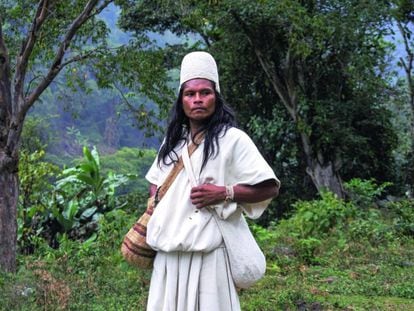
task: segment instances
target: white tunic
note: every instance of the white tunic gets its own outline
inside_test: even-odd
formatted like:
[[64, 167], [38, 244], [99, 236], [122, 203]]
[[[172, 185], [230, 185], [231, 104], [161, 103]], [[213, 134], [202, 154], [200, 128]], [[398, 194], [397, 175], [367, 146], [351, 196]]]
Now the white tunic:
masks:
[[[147, 233], [147, 242], [150, 246], [159, 251], [155, 260], [148, 305], [148, 310], [211, 310], [207, 305], [200, 304], [200, 289], [207, 286], [203, 283], [203, 275], [216, 275], [218, 271], [213, 271], [215, 265], [210, 268], [203, 264], [203, 256], [207, 258], [226, 258], [217, 254], [217, 250], [222, 252], [222, 237], [209, 208], [215, 208], [220, 216], [225, 219], [239, 207], [243, 208], [247, 216], [251, 218], [258, 218], [263, 212], [271, 200], [253, 204], [247, 204], [225, 203], [197, 210], [190, 200], [191, 187], [187, 174], [183, 168], [157, 206], [148, 224]], [[199, 179], [199, 184], [208, 183], [219, 185], [231, 185], [242, 184], [253, 185], [269, 179], [279, 182], [273, 171], [261, 155], [257, 148], [247, 134], [237, 128], [230, 128], [224, 136], [219, 138], [220, 151], [213, 159], [209, 159], [205, 167], [201, 171], [204, 143], [199, 146], [191, 156], [191, 160], [195, 174]], [[149, 182], [158, 186], [162, 184], [173, 166], [163, 164], [159, 167], [156, 158], [146, 176]], [[239, 310], [237, 295], [234, 285], [230, 282], [228, 286], [228, 303], [221, 301], [215, 302], [223, 304], [222, 310]], [[217, 265], [221, 267], [220, 272], [227, 279], [231, 277], [226, 260], [222, 259]], [[172, 266], [183, 266], [183, 259], [189, 256], [198, 260], [188, 260], [187, 268], [171, 269]], [[181, 285], [179, 281], [188, 272], [195, 273], [196, 277], [184, 277], [188, 281]], [[183, 145], [174, 150], [180, 157]], [[213, 291], [213, 296], [221, 292], [217, 286], [217, 291]], [[198, 297], [188, 298], [190, 292]], [[174, 290], [168, 284], [177, 284]], [[169, 300], [173, 295], [175, 303]], [[212, 299], [203, 299], [207, 301]]]

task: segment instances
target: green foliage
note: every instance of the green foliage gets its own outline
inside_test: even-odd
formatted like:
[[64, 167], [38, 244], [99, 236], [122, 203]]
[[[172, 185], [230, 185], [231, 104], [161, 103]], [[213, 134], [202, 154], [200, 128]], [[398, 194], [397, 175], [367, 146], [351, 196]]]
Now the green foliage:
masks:
[[[28, 69], [32, 70], [33, 77], [38, 77], [43, 75], [45, 66], [52, 64], [56, 51], [56, 47], [62, 42], [62, 34], [65, 34], [75, 17], [79, 15], [84, 8], [86, 1], [79, 1], [61, 2], [57, 1], [49, 5], [47, 12], [48, 14], [43, 25], [36, 34], [36, 41], [34, 45]], [[30, 25], [36, 12], [38, 1], [19, 1], [6, 1], [3, 6], [2, 17], [6, 24], [4, 31], [5, 41], [11, 54], [10, 60], [12, 64], [11, 68], [15, 68], [16, 55], [20, 51], [19, 47], [30, 29]], [[71, 56], [82, 55], [90, 52], [90, 56], [98, 54], [96, 51], [104, 52], [107, 45], [106, 41], [109, 31], [104, 22], [94, 14], [83, 26], [76, 34], [70, 45], [71, 51]], [[73, 71], [69, 69], [67, 77], [73, 81], [80, 77], [73, 74]], [[32, 89], [34, 85], [30, 84], [28, 88]]]
[[[389, 243], [397, 236], [402, 236], [396, 231], [396, 227], [393, 223], [383, 221], [386, 210], [381, 210], [378, 205], [379, 200], [385, 189], [391, 185], [391, 183], [384, 183], [380, 185], [377, 185], [374, 180], [363, 180], [356, 178], [344, 184], [351, 202], [358, 207], [357, 217], [350, 223], [349, 228], [350, 236], [354, 239], [364, 239], [373, 245], [377, 245], [381, 243]], [[389, 202], [380, 204], [390, 205], [391, 206], [396, 203]], [[405, 227], [406, 222], [404, 221], [402, 227]]]
[[[112, 152], [121, 146], [156, 146], [160, 143], [158, 137], [153, 137], [160, 129], [160, 121], [166, 116], [164, 112], [152, 102], [156, 99], [166, 107], [171, 100], [171, 90], [162, 79], [152, 80], [157, 76], [166, 76], [166, 71], [163, 65], [163, 57], [157, 50], [149, 50], [144, 43], [139, 43], [128, 45], [126, 40], [121, 44], [111, 42], [109, 37], [112, 30], [109, 24], [115, 25], [116, 20], [104, 20], [106, 13], [112, 12], [111, 18], [115, 19], [118, 8], [110, 3], [115, 1], [102, 1], [96, 4], [91, 16], [76, 34], [70, 44], [70, 51], [54, 69], [62, 72], [54, 80], [53, 87], [44, 90], [36, 105], [31, 108], [29, 114], [43, 121], [40, 138], [48, 138], [52, 140], [47, 147], [47, 151], [61, 156], [82, 154], [82, 145], [98, 146], [99, 150], [108, 150]], [[35, 35], [33, 51], [28, 64], [30, 73], [27, 77], [27, 84], [23, 88], [26, 93], [22, 97], [29, 95], [38, 85], [47, 74], [48, 67], [55, 61], [55, 54], [73, 20], [83, 9], [87, 1], [72, 0], [63, 2], [47, 3], [48, 7], [45, 21]], [[15, 62], [25, 40], [25, 36], [29, 34], [39, 2], [31, 0], [3, 1], [0, 6], [2, 31], [10, 56], [12, 75], [16, 67]], [[24, 140], [23, 144], [34, 144], [35, 136], [28, 135], [34, 139]], [[135, 95], [128, 98], [127, 93]], [[144, 137], [146, 132], [151, 137]], [[112, 129], [114, 136], [109, 135]]]
[[122, 237], [135, 220], [135, 216], [131, 216], [118, 209], [107, 213], [100, 219], [98, 233], [85, 241], [73, 241], [66, 235], [60, 236], [60, 249], [52, 249], [44, 242], [34, 255], [20, 258], [21, 262], [20, 269], [16, 274], [0, 275], [0, 310], [32, 310], [80, 310], [144, 310], [150, 275], [148, 271], [138, 271], [125, 263], [119, 251]]
[[[42, 97], [42, 104], [31, 110], [30, 115], [37, 117], [45, 115], [52, 115], [57, 116], [48, 121], [49, 132], [42, 129], [41, 135], [49, 135], [52, 141], [47, 147], [48, 157], [60, 166], [63, 158], [69, 158], [82, 155], [82, 146], [96, 146], [102, 154], [111, 154], [124, 147], [158, 147], [160, 140], [155, 134], [159, 129], [158, 110], [151, 101], [138, 94], [128, 98], [128, 104], [135, 106], [141, 105], [139, 113], [131, 112], [131, 108], [120, 99], [122, 92], [115, 89], [99, 89], [98, 83], [92, 79], [95, 75], [86, 68], [79, 71], [88, 72], [84, 78], [85, 89], [76, 88], [76, 91], [69, 89], [63, 79], [58, 79], [57, 87], [44, 93]], [[141, 122], [135, 118], [138, 113], [141, 117]], [[57, 100], [60, 105], [55, 105]], [[123, 92], [127, 91], [122, 87]], [[145, 130], [145, 126], [150, 127]]]
[[30, 152], [32, 153], [38, 150], [46, 149], [49, 143], [53, 143], [53, 139], [51, 136], [49, 125], [50, 119], [54, 117], [50, 115], [48, 117], [49, 120], [45, 120], [45, 118], [40, 116], [29, 116], [26, 120], [23, 129], [21, 141], [21, 149], [24, 151]]
[[[112, 152], [121, 145], [134, 145], [143, 137], [125, 134], [126, 127], [115, 133], [111, 122], [126, 123], [113, 91], [99, 91], [98, 87], [114, 88], [141, 123], [148, 126], [164, 113], [174, 94], [164, 80], [177, 75], [166, 76], [165, 68], [176, 68], [182, 55], [188, 50], [208, 48], [218, 59], [223, 93], [238, 113], [240, 123], [244, 124], [282, 180], [282, 197], [274, 202], [266, 217], [267, 228], [254, 224], [250, 224], [268, 259], [268, 272], [264, 280], [251, 290], [241, 291], [242, 310], [277, 310], [310, 309], [343, 310], [414, 310], [413, 271], [414, 204], [412, 199], [382, 198], [394, 175], [400, 175], [403, 183], [410, 181], [405, 175], [412, 166], [408, 156], [409, 138], [405, 132], [399, 162], [407, 165], [407, 171], [395, 173], [392, 158], [397, 141], [386, 105], [389, 101], [391, 75], [387, 75], [387, 55], [389, 47], [383, 38], [389, 18], [386, 2], [346, 1], [227, 1], [180, 1], [180, 5], [167, 1], [117, 1], [125, 6], [123, 25], [138, 35], [132, 46], [109, 50], [105, 39], [108, 29], [101, 20], [92, 18], [70, 47], [73, 55], [99, 41], [100, 45], [93, 63], [101, 74], [86, 66], [70, 68], [54, 87], [60, 91], [44, 94], [38, 115], [55, 115], [71, 107], [61, 122], [67, 135], [74, 138], [69, 147], [53, 143], [51, 148], [73, 154], [85, 142], [100, 143], [107, 128], [112, 137], [98, 149]], [[35, 119], [24, 128], [23, 152], [20, 163], [22, 185], [19, 200], [19, 221], [20, 271], [15, 275], [0, 274], [0, 310], [113, 310], [144, 309], [149, 275], [132, 269], [123, 262], [118, 250], [122, 237], [145, 206], [146, 182], [141, 178], [125, 187], [127, 179], [113, 173], [143, 175], [155, 156], [155, 150], [141, 151], [128, 148], [100, 158], [96, 151], [86, 150], [82, 162], [68, 169], [55, 184], [56, 168], [45, 161], [41, 150], [49, 141], [49, 136], [32, 139], [47, 131], [53, 136], [58, 129], [43, 126], [45, 119]], [[359, 177], [345, 184], [349, 196], [345, 202], [326, 192], [313, 201], [305, 201], [315, 192], [305, 173], [306, 162], [302, 155], [301, 134], [308, 135], [315, 152], [335, 161], [344, 179]], [[35, 77], [26, 90], [32, 89], [48, 64], [61, 34], [85, 1], [55, 2], [51, 8], [52, 17], [40, 33], [30, 73]], [[1, 1], [2, 24], [13, 63], [15, 59], [37, 1]], [[280, 78], [298, 94], [294, 121], [260, 65], [256, 51], [261, 52]], [[151, 32], [163, 32], [169, 30], [178, 35], [192, 35], [183, 46], [168, 46], [160, 50], [143, 37]], [[411, 1], [391, 1], [399, 5], [391, 13], [405, 23], [409, 21]], [[297, 198], [301, 198], [278, 224], [273, 223]], [[80, 126], [67, 117], [71, 113], [83, 121]], [[149, 134], [158, 132], [159, 126], [150, 129]], [[81, 86], [85, 93], [73, 95]], [[155, 107], [148, 99], [159, 102], [160, 107]], [[100, 79], [96, 84], [91, 78], [93, 74]]]
[[376, 183], [373, 179], [369, 180], [363, 180], [359, 178], [353, 178], [353, 179], [343, 184], [346, 190], [350, 200], [357, 206], [364, 208], [370, 208], [381, 195], [387, 187], [391, 186], [392, 184], [388, 182], [378, 185]]
[[[340, 241], [343, 239], [344, 231], [348, 230], [348, 226], [357, 215], [357, 210], [353, 204], [345, 202], [339, 199], [331, 192], [322, 192], [320, 199], [309, 201], [299, 201], [293, 205], [295, 212], [290, 218], [282, 220], [278, 226], [282, 232], [287, 232], [285, 238], [290, 239], [290, 243], [293, 248], [290, 252], [297, 254], [303, 260], [307, 263], [319, 263], [322, 259], [317, 255], [323, 245], [325, 240], [331, 236], [335, 236]], [[344, 246], [342, 242], [335, 246], [341, 248]]]
[[[25, 151], [21, 153], [20, 166], [20, 175], [21, 183], [18, 213], [18, 240], [20, 252], [25, 253], [32, 253], [39, 245], [44, 237], [52, 246], [57, 247], [63, 233], [67, 237], [84, 240], [92, 236], [99, 230], [98, 221], [105, 213], [123, 208], [137, 214], [141, 209], [141, 201], [146, 201], [148, 184], [145, 180], [144, 175], [155, 158], [155, 150], [149, 149], [140, 150], [129, 148], [124, 148], [114, 154], [100, 157], [95, 147], [92, 151], [84, 147], [84, 159], [76, 160], [76, 164], [72, 167], [60, 170], [54, 165], [44, 160], [45, 151], [37, 151], [31, 154]], [[116, 174], [112, 172], [120, 172]]]
[[281, 192], [277, 199], [272, 201], [270, 206], [265, 213], [259, 220], [261, 224], [266, 225], [275, 220], [280, 218], [289, 213], [291, 206], [298, 198], [309, 199], [314, 197], [314, 188], [308, 185], [305, 187], [298, 187], [307, 177], [306, 171], [304, 167], [304, 163], [300, 160], [301, 156], [301, 151], [297, 143], [297, 138], [294, 125], [290, 120], [285, 117], [281, 117], [281, 110], [276, 106], [272, 110], [271, 117], [265, 116], [253, 115], [250, 120], [247, 126], [249, 132], [255, 140], [266, 160], [271, 163], [274, 170], [282, 182]]
[[[331, 220], [331, 215], [337, 213], [341, 219], [345, 219], [343, 207], [349, 205], [328, 194], [324, 194], [321, 198], [308, 202], [301, 201], [297, 203], [298, 217], [294, 214], [289, 218], [265, 228], [251, 222], [250, 226], [267, 257], [267, 271], [265, 277], [254, 287], [239, 292], [242, 310], [260, 311], [291, 310], [381, 310], [388, 311], [414, 309], [414, 294], [412, 285], [414, 281], [414, 244], [411, 234], [405, 235], [391, 229], [392, 239], [388, 241], [379, 239], [374, 245], [370, 240], [353, 235], [352, 225], [356, 218], [350, 217], [346, 226]], [[71, 240], [65, 233], [59, 236], [60, 248], [52, 249], [43, 241], [32, 255], [19, 255], [20, 267], [16, 274], [0, 274], [0, 310], [115, 310], [144, 310], [149, 288], [150, 271], [137, 270], [129, 266], [123, 259], [119, 250], [122, 238], [138, 216], [137, 211], [145, 209], [146, 195], [142, 194], [122, 209], [115, 209], [104, 214], [99, 220], [98, 231], [85, 241]], [[378, 224], [392, 224], [403, 219], [412, 223], [414, 213], [410, 199], [388, 203], [374, 216], [368, 214], [366, 208], [355, 206], [359, 218], [368, 221], [372, 216]], [[326, 216], [333, 227], [320, 226], [317, 230], [308, 230], [307, 236], [298, 236], [304, 223], [315, 225], [314, 219], [298, 221], [298, 218], [305, 218], [304, 214], [313, 208], [322, 223]], [[319, 210], [317, 203], [330, 210], [327, 214]], [[379, 189], [368, 187], [370, 193], [378, 193]], [[365, 185], [371, 182], [362, 180], [358, 183]]]
[[356, 214], [355, 206], [337, 198], [335, 195], [330, 192], [325, 192], [321, 193], [321, 199], [310, 201], [300, 201], [294, 204], [295, 213], [288, 221], [291, 225], [292, 233], [298, 237], [306, 239], [312, 237], [321, 238], [325, 237], [334, 230], [343, 229], [347, 224], [350, 218], [354, 217]]
[[27, 150], [23, 150], [20, 155], [19, 169], [20, 185], [19, 191], [18, 214], [17, 220], [18, 222], [18, 243], [21, 253], [33, 251], [33, 247], [36, 247], [37, 242], [44, 228], [40, 225], [48, 215], [49, 194], [53, 189], [51, 182], [58, 172], [58, 167], [48, 162], [44, 161], [45, 152], [42, 150], [31, 153]]
[[251, 222], [249, 225], [250, 229], [255, 237], [259, 244], [266, 245], [275, 239], [275, 232], [271, 230], [266, 229], [266, 228]]
[[374, 209], [360, 213], [359, 212], [359, 217], [352, 222], [349, 227], [349, 233], [352, 238], [356, 240], [361, 239], [366, 240], [373, 245], [377, 245], [381, 243], [391, 242], [395, 235], [393, 231], [392, 232], [392, 227], [382, 221], [381, 215], [379, 211]]
[[[175, 66], [179, 66], [179, 60], [188, 50], [205, 49], [214, 55], [218, 63], [223, 94], [237, 113], [238, 118], [252, 136], [281, 179], [283, 186], [283, 202], [275, 204], [268, 215], [267, 223], [279, 215], [297, 198], [310, 199], [315, 192], [306, 170], [311, 161], [334, 164], [335, 171], [345, 180], [357, 177], [366, 179], [373, 178], [379, 181], [394, 180], [392, 150], [398, 146], [398, 138], [391, 122], [392, 115], [388, 111], [389, 94], [391, 75], [387, 68], [387, 56], [392, 47], [384, 40], [390, 16], [388, 4], [381, 1], [371, 2], [329, 0], [321, 2], [309, 1], [240, 1], [230, 0], [213, 2], [197, 1], [181, 1], [179, 6], [167, 1], [148, 1], [144, 0], [123, 6], [121, 25], [124, 29], [136, 32], [137, 37], [146, 37], [148, 33], [162, 33], [167, 30], [183, 38], [183, 45], [172, 50], [166, 46], [165, 53]], [[197, 34], [198, 41], [189, 43], [185, 38]]]
[[102, 155], [101, 160], [102, 172], [113, 171], [122, 174], [127, 174], [132, 173], [139, 176], [126, 185], [122, 186], [118, 189], [118, 194], [128, 194], [132, 192], [147, 192], [148, 187], [148, 183], [145, 179], [145, 175], [156, 157], [156, 149], [141, 149], [124, 147], [118, 150], [114, 154]]
[[391, 202], [386, 207], [388, 213], [391, 217], [393, 219], [392, 224], [394, 229], [398, 234], [408, 236], [414, 237], [414, 200], [401, 200], [403, 201]]
[[63, 170], [61, 174], [56, 182], [50, 206], [51, 220], [56, 220], [62, 231], [68, 233], [75, 238], [83, 238], [87, 237], [96, 230], [97, 222], [101, 216], [105, 213], [121, 206], [116, 196], [116, 189], [136, 176], [132, 174], [115, 174], [109, 171], [105, 177], [101, 173], [100, 159], [96, 149], [90, 150], [86, 147], [83, 148], [84, 156], [83, 161], [75, 167]]
[[18, 219], [19, 229], [18, 239], [21, 253], [32, 253], [44, 237], [50, 245], [57, 247], [64, 237], [83, 240], [92, 239], [98, 228], [98, 221], [104, 214], [122, 207], [127, 203], [126, 199], [119, 197], [118, 189], [134, 179], [136, 175], [131, 173], [117, 174], [110, 170], [102, 172], [99, 154], [95, 148], [91, 151], [84, 146], [84, 158], [77, 166], [65, 169], [58, 174], [57, 167], [47, 162], [41, 161], [45, 152], [37, 152], [30, 154], [23, 152], [20, 164], [21, 182], [21, 190]]
[[400, 239], [404, 240], [412, 236], [413, 230], [412, 224], [414, 212], [412, 208], [413, 200], [387, 201], [377, 204], [379, 196], [389, 184], [376, 185], [372, 180], [364, 180], [356, 179], [346, 183], [351, 198], [349, 202], [336, 198], [331, 192], [323, 192], [320, 199], [309, 201], [299, 201], [294, 204], [294, 214], [287, 219], [281, 220], [277, 227], [282, 233], [276, 237], [287, 242], [294, 248], [289, 252], [300, 254], [299, 256], [308, 263], [319, 263], [323, 258], [319, 255], [330, 244], [325, 242], [332, 238], [336, 239], [334, 247], [344, 251], [352, 241], [362, 241], [371, 247], [377, 247], [381, 245], [389, 245]]
[[80, 130], [72, 126], [73, 127], [67, 127], [67, 133], [71, 140], [74, 140], [76, 144], [81, 145], [79, 146], [84, 146], [88, 145], [88, 138], [84, 137], [80, 132]]
[[[153, 47], [149, 44], [149, 40], [145, 40], [139, 38], [135, 40], [131, 40], [129, 46], [121, 46], [115, 51], [96, 61], [97, 72], [95, 73], [99, 87], [112, 89], [120, 95], [126, 111], [131, 114], [139, 128], [145, 130], [147, 136], [151, 136], [160, 133], [161, 127], [160, 121], [166, 117], [166, 112], [170, 109], [170, 104], [174, 99], [175, 90], [169, 84], [168, 68], [165, 65], [165, 57], [161, 50], [157, 47]], [[122, 72], [121, 77], [118, 72]], [[135, 83], [138, 79], [140, 83]]]
[[[379, 209], [372, 203], [387, 185], [374, 186], [372, 181], [359, 180], [350, 182], [366, 200], [359, 200], [364, 206], [340, 202], [331, 195], [324, 196], [321, 200], [298, 203], [299, 211], [274, 227], [269, 228], [270, 232], [265, 233], [255, 230], [256, 236], [268, 254], [268, 258], [276, 259], [276, 263], [272, 261], [267, 273], [279, 272], [280, 276], [272, 281], [264, 282], [263, 287], [252, 298], [249, 294], [245, 299], [254, 306], [257, 301], [268, 301], [274, 294], [276, 287], [277, 298], [273, 298], [276, 310], [283, 310], [288, 307], [307, 302], [308, 307], [322, 304], [337, 310], [352, 306], [358, 310], [365, 310], [370, 304], [374, 309], [389, 310], [404, 310], [413, 305], [412, 286], [411, 287], [413, 266], [412, 257], [412, 231], [397, 231], [393, 225], [402, 221], [409, 229], [414, 214], [412, 199], [386, 203], [385, 210]], [[303, 224], [316, 225], [308, 219], [316, 219], [325, 224], [332, 222], [332, 210], [348, 225], [335, 224], [325, 235], [326, 227], [316, 226], [319, 230], [312, 230], [306, 237], [301, 236]], [[305, 216], [313, 208], [318, 218]], [[318, 204], [331, 211], [326, 213], [319, 211]], [[346, 217], [347, 212], [342, 209], [346, 205], [353, 211]], [[376, 303], [370, 302], [371, 296], [377, 296]], [[396, 307], [385, 307], [385, 301]], [[392, 296], [407, 299], [388, 298]], [[271, 236], [275, 239], [266, 239]], [[273, 310], [269, 307], [264, 310]], [[367, 209], [367, 203], [371, 208]]]

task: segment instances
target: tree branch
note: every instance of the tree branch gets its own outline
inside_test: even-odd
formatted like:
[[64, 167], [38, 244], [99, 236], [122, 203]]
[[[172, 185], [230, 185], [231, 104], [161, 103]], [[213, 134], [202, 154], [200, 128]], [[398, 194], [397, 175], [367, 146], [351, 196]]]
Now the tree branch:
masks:
[[405, 30], [401, 22], [397, 20], [397, 25], [399, 29], [400, 33], [403, 38], [403, 39], [405, 50], [407, 54], [407, 60], [406, 62], [402, 56], [400, 59], [401, 63], [404, 68], [406, 75], [409, 93], [410, 100], [410, 104], [413, 111], [414, 111], [414, 82], [412, 76], [413, 72], [414, 60], [414, 53], [411, 48], [408, 40], [409, 32]]
[[[83, 56], [77, 56], [65, 62], [63, 60], [72, 40], [83, 24], [97, 12], [92, 12], [100, 0], [89, 0], [84, 7], [82, 11], [71, 24], [65, 34], [56, 52], [55, 57], [46, 74], [39, 84], [28, 97], [24, 98], [23, 84], [24, 84], [29, 59], [37, 40], [37, 34], [42, 25], [51, 12], [48, 10], [49, 0], [41, 0], [38, 5], [35, 17], [31, 29], [25, 42], [23, 43], [21, 51], [17, 61], [15, 79], [15, 93], [13, 98], [12, 111], [12, 116], [8, 127], [7, 148], [16, 153], [16, 147], [23, 127], [23, 123], [28, 110], [55, 78], [62, 69], [62, 68], [70, 63], [87, 57], [88, 53]], [[109, 4], [113, 0], [105, 0], [99, 9], [103, 10], [104, 6]]]
[[105, 0], [100, 6], [96, 8], [95, 12], [90, 16], [93, 16], [98, 15], [100, 13], [110, 4], [115, 0]]
[[[249, 42], [252, 46], [262, 68], [269, 79], [275, 91], [279, 96], [283, 104], [286, 108], [294, 121], [295, 122], [297, 121], [296, 108], [296, 96], [290, 96], [293, 95], [292, 91], [287, 89], [288, 85], [285, 85], [282, 80], [278, 75], [273, 68], [271, 61], [266, 58], [266, 57], [259, 48], [258, 42], [255, 42], [254, 36], [251, 34], [245, 22], [238, 16], [236, 12], [232, 11], [231, 13], [234, 18], [243, 30]], [[289, 53], [286, 61], [290, 64]]]
[[28, 87], [27, 85], [26, 91], [24, 95], [24, 97], [27, 97], [30, 92], [31, 87], [32, 83], [33, 83], [37, 80], [43, 77], [41, 76], [43, 75], [34, 75], [32, 79], [27, 83]]
[[68, 65], [72, 63], [76, 62], [89, 58], [93, 55], [95, 55], [95, 51], [97, 51], [97, 49], [93, 50], [91, 50], [87, 52], [84, 54], [80, 54], [73, 57], [67, 60], [61, 64], [62, 69], [63, 68]]
[[133, 104], [129, 102], [128, 98], [127, 98], [122, 90], [118, 87], [116, 83], [112, 83], [113, 87], [117, 90], [122, 98], [122, 99], [130, 110], [135, 113], [137, 113], [137, 109], [133, 106]]
[[[77, 32], [85, 22], [97, 13], [98, 11], [92, 12], [100, 0], [90, 0], [85, 6], [83, 10], [73, 22], [70, 26], [57, 51], [54, 59], [46, 75], [36, 88], [25, 101], [25, 105], [20, 112], [20, 117], [22, 117], [26, 114], [28, 110], [50, 84], [60, 71], [67, 65], [76, 61], [89, 57], [89, 53], [83, 55], [79, 55], [63, 63], [63, 59], [72, 40]], [[106, 0], [99, 8], [100, 12], [110, 3], [114, 0]]]
[[[292, 118], [294, 123], [297, 125], [301, 122], [297, 109], [297, 92], [296, 87], [294, 61], [290, 50], [288, 50], [285, 59], [284, 78], [279, 77], [278, 73], [276, 72], [272, 63], [264, 54], [259, 47], [258, 42], [255, 42], [254, 37], [250, 32], [245, 22], [233, 11], [232, 14], [236, 21], [243, 30], [248, 40], [252, 46], [261, 66], [272, 85], [274, 90], [280, 98], [283, 104]], [[315, 163], [312, 156], [312, 145], [308, 134], [303, 131], [299, 132], [307, 164], [308, 167], [313, 168]]]
[[13, 107], [15, 112], [22, 110], [20, 106], [24, 104], [22, 99], [24, 84], [29, 58], [33, 51], [33, 49], [37, 39], [37, 34], [43, 24], [50, 13], [48, 10], [49, 0], [41, 0], [38, 4], [37, 10], [34, 18], [29, 32], [26, 38], [21, 47], [21, 50], [17, 59], [15, 75], [14, 96], [13, 98], [14, 102]]

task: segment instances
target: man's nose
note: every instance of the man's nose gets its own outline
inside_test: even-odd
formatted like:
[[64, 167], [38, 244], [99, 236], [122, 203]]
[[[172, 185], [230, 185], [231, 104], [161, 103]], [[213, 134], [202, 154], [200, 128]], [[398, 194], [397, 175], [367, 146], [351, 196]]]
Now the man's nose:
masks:
[[196, 102], [200, 102], [201, 100], [201, 94], [197, 92], [196, 94], [195, 92], [194, 101]]

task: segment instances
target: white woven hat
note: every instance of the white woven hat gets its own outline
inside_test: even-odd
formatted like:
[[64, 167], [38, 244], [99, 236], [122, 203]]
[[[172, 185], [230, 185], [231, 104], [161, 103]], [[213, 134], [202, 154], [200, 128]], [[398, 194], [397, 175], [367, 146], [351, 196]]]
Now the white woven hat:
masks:
[[181, 64], [180, 81], [180, 89], [182, 86], [182, 84], [190, 80], [198, 78], [208, 79], [209, 80], [215, 82], [217, 92], [220, 92], [219, 82], [218, 71], [216, 63], [214, 59], [209, 53], [201, 51], [196, 51], [188, 54], [184, 57]]

